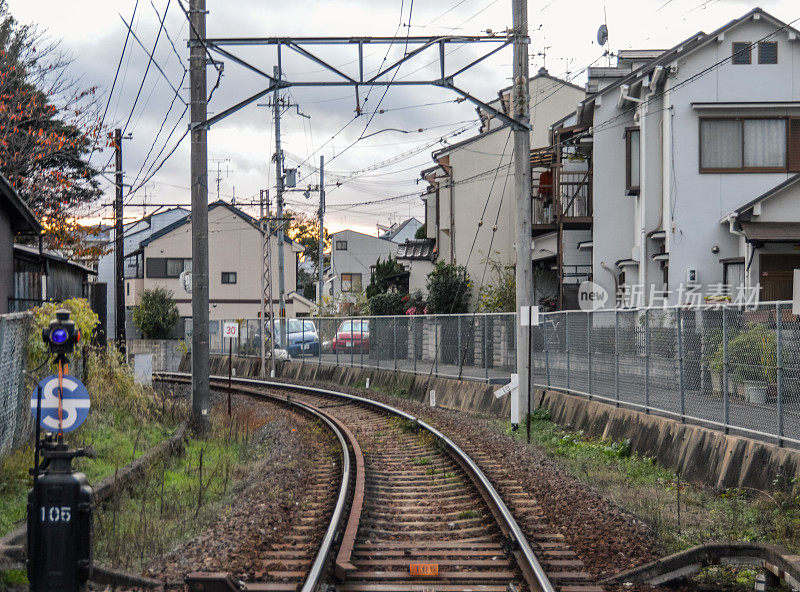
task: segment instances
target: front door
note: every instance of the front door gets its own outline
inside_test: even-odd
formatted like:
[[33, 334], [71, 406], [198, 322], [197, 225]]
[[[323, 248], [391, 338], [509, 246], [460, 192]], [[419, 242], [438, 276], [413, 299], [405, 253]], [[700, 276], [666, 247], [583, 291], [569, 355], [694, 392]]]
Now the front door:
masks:
[[793, 269], [800, 269], [800, 254], [761, 254], [759, 258], [760, 268], [760, 283], [762, 290], [760, 299], [764, 301], [792, 300]]

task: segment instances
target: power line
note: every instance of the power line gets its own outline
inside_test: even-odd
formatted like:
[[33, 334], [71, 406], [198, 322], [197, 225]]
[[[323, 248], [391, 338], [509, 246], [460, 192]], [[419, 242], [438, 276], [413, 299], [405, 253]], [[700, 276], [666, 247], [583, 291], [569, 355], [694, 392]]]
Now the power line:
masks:
[[[108, 95], [107, 101], [93, 145], [88, 157], [90, 160], [96, 148], [98, 137], [102, 132], [105, 121], [113, 94], [118, 78], [127, 47], [131, 32], [130, 29], [128, 29], [120, 56], [111, 88]], [[138, 6], [139, 0], [136, 0], [131, 18], [132, 23], [135, 17]]]
[[164, 23], [172, 0], [167, 0], [167, 2], [163, 18], [160, 19], [159, 26], [153, 46], [152, 50], [149, 54], [149, 59], [135, 98], [126, 122], [122, 131], [123, 135], [125, 134], [134, 112], [149, 72], [150, 68], [154, 61], [154, 55], [163, 30], [164, 30]]

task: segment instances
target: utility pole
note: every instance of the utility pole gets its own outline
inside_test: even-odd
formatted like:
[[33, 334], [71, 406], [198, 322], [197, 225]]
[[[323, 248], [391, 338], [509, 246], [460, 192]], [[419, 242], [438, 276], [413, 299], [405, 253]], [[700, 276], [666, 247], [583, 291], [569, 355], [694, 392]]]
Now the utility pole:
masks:
[[516, 330], [517, 358], [517, 371], [519, 378], [517, 409], [522, 409], [529, 396], [530, 350], [527, 338], [526, 328], [521, 325], [520, 307], [533, 305], [533, 290], [531, 209], [530, 136], [527, 126], [530, 122], [528, 76], [528, 25], [527, 0], [512, 0], [512, 16], [514, 41], [513, 48], [513, 118], [527, 127], [518, 126], [514, 132], [514, 159], [516, 219], [516, 297], [518, 322]]
[[189, 62], [191, 97], [191, 211], [192, 233], [192, 399], [193, 418], [197, 426], [204, 426], [208, 420], [208, 410], [210, 399], [209, 366], [209, 294], [208, 271], [208, 183], [207, 128], [204, 124], [207, 118], [207, 101], [206, 56], [202, 41], [206, 34], [206, 0], [190, 0], [190, 53]]
[[[281, 120], [279, 91], [275, 90], [273, 102], [276, 150], [276, 189], [278, 228], [277, 238], [278, 242], [279, 292], [279, 316], [282, 320], [286, 316], [285, 303], [284, 251], [283, 197], [284, 187], [283, 153], [281, 147]], [[280, 80], [281, 76], [281, 69], [276, 65], [273, 69], [275, 79]]]
[[324, 175], [324, 157], [322, 154], [320, 157], [319, 182], [319, 197], [320, 203], [318, 216], [319, 220], [319, 234], [318, 257], [318, 306], [322, 306], [323, 299], [324, 275], [324, 224], [325, 202]]
[[259, 190], [259, 228], [261, 236], [262, 257], [261, 258], [260, 296], [261, 304], [259, 317], [261, 326], [259, 333], [261, 366], [260, 367], [260, 376], [263, 380], [266, 376], [266, 351], [265, 340], [267, 332], [266, 301], [266, 283], [268, 279], [266, 275], [268, 268], [268, 263], [266, 259], [268, 232], [265, 226], [265, 203], [267, 190]]
[[115, 182], [116, 188], [114, 208], [115, 219], [115, 338], [117, 349], [124, 355], [126, 351], [125, 312], [124, 273], [124, 250], [123, 199], [123, 182], [124, 178], [122, 164], [122, 133], [121, 129], [115, 129], [113, 137], [115, 152]]

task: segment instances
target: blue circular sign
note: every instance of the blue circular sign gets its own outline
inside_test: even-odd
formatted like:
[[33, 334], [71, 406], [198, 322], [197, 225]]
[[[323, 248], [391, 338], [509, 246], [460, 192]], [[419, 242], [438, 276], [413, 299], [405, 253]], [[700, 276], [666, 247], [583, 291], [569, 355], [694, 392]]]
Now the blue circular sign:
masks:
[[85, 386], [77, 379], [68, 375], [62, 376], [61, 419], [59, 419], [59, 380], [57, 375], [51, 375], [41, 381], [32, 393], [31, 404], [32, 412], [35, 418], [37, 411], [38, 390], [41, 386], [41, 418], [40, 425], [42, 429], [52, 432], [68, 432], [77, 428], [86, 420], [90, 407], [89, 394]]

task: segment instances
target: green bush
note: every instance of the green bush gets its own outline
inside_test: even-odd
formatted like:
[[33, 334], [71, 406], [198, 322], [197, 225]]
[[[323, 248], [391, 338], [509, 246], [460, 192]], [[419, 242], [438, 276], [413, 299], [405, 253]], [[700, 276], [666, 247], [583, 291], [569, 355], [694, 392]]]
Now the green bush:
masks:
[[458, 314], [468, 312], [471, 295], [471, 283], [465, 267], [440, 262], [428, 275], [427, 280], [428, 302], [428, 314]]
[[369, 284], [366, 289], [366, 296], [369, 299], [379, 294], [385, 294], [393, 289], [403, 291], [407, 290], [407, 281], [404, 281], [408, 274], [403, 265], [390, 256], [383, 262], [379, 257], [376, 264]]
[[493, 282], [479, 288], [479, 311], [484, 312], [514, 312], [516, 308], [516, 287], [515, 264], [511, 263], [506, 264], [487, 258], [486, 264], [491, 267], [493, 275]]
[[424, 224], [418, 228], [415, 233], [415, 239], [424, 239], [427, 237], [426, 224]]
[[91, 343], [94, 330], [99, 322], [99, 316], [91, 309], [87, 300], [80, 298], [72, 298], [59, 303], [45, 303], [33, 310], [34, 324], [28, 339], [28, 369], [36, 368], [42, 365], [48, 353], [47, 348], [42, 339], [42, 330], [48, 326], [51, 321], [55, 319], [56, 311], [60, 309], [66, 309], [70, 311], [70, 317], [81, 333], [81, 339], [76, 349], [74, 356], [80, 355]]
[[729, 362], [739, 380], [764, 381], [774, 384], [777, 380], [777, 341], [775, 331], [761, 324], [754, 324], [729, 340], [728, 350]]
[[141, 295], [140, 303], [133, 308], [133, 323], [142, 333], [145, 339], [166, 339], [171, 336], [179, 317], [177, 306], [173, 296], [173, 292], [162, 287], [146, 290]]
[[404, 315], [406, 307], [404, 301], [405, 295], [398, 293], [388, 293], [384, 294], [377, 294], [369, 298], [369, 310], [371, 315], [379, 316], [394, 315]]

